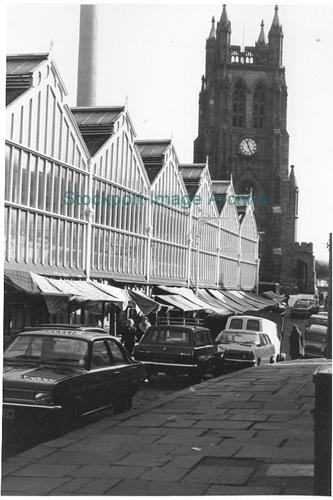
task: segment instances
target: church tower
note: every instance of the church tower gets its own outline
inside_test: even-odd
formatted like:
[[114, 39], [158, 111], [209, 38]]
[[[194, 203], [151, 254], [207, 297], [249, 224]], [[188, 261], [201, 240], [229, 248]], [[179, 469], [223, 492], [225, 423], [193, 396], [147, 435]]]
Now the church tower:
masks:
[[256, 219], [261, 238], [260, 251], [260, 281], [286, 283], [290, 270], [290, 253], [296, 240], [296, 224], [298, 213], [298, 189], [293, 168], [289, 170], [289, 138], [286, 126], [287, 122], [287, 88], [282, 60], [283, 52], [283, 32], [278, 13], [278, 6], [275, 6], [273, 19], [266, 39], [264, 21], [260, 22], [258, 38], [254, 45], [242, 48], [238, 45], [231, 45], [231, 24], [224, 4], [221, 17], [216, 26], [214, 17], [209, 35], [206, 41], [206, 66], [199, 97], [199, 117], [198, 136], [194, 143], [194, 162], [204, 162], [207, 156], [212, 179], [216, 180], [233, 178], [236, 192], [241, 193], [252, 192], [254, 198]]

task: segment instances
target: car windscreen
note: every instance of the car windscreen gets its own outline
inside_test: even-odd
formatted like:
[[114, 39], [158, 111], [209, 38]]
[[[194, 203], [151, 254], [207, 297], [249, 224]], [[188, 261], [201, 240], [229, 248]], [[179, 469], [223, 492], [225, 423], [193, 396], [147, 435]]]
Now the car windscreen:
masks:
[[319, 317], [315, 318], [310, 318], [309, 325], [320, 325], [327, 326], [328, 324], [328, 318], [322, 317]]
[[24, 361], [66, 364], [78, 366], [85, 366], [88, 352], [88, 344], [85, 340], [47, 335], [23, 335], [17, 337], [11, 345], [7, 349], [4, 354], [4, 361]]
[[326, 341], [326, 335], [322, 333], [318, 332], [305, 332], [305, 339], [306, 343], [316, 342], [319, 343], [325, 343]]
[[258, 334], [236, 333], [222, 332], [217, 336], [216, 341], [218, 343], [228, 343], [249, 344], [260, 344], [260, 339]]
[[295, 307], [304, 308], [308, 308], [310, 307], [310, 303], [308, 302], [302, 301], [298, 301], [295, 303]]
[[168, 329], [170, 328], [160, 329], [155, 329], [151, 328], [145, 335], [142, 340], [142, 343], [172, 344], [177, 345], [192, 345], [191, 336], [191, 332], [187, 331]]

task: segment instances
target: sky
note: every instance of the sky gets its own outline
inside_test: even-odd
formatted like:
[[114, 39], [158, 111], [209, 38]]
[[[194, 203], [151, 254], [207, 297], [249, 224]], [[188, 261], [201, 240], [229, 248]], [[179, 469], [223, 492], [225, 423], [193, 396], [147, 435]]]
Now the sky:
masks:
[[[184, 2], [162, 3], [99, 3], [97, 106], [127, 104], [138, 138], [145, 139], [172, 138], [180, 163], [193, 162], [193, 142], [197, 134], [198, 118], [198, 96], [205, 65], [205, 42], [210, 30], [212, 16], [219, 20], [222, 10], [222, 3], [192, 3]], [[288, 3], [279, 4], [279, 17], [284, 31], [284, 47], [283, 64], [286, 68], [286, 78], [288, 89], [288, 119], [287, 128], [290, 136], [289, 165], [294, 164], [300, 193], [299, 202], [298, 241], [313, 241], [315, 255], [318, 260], [328, 260], [328, 233], [332, 231], [333, 207], [331, 188], [333, 183], [332, 132], [333, 101], [331, 94], [333, 75], [333, 3], [318, 5], [293, 1], [292, 5]], [[80, 5], [72, 2], [58, 3], [15, 3], [8, 1], [6, 5], [6, 53], [48, 52], [52, 43], [53, 57], [69, 93], [67, 101], [70, 106], [76, 106], [76, 93]], [[274, 14], [274, 3], [238, 4], [229, 1], [227, 8], [232, 30], [231, 43], [235, 45], [253, 45], [259, 35], [261, 19], [264, 21], [267, 36]]]

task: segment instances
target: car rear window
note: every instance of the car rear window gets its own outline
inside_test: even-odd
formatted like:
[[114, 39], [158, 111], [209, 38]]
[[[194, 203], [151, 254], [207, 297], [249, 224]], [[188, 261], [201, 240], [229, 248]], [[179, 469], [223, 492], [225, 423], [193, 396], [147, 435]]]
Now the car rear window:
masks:
[[246, 330], [256, 331], [260, 331], [260, 321], [255, 319], [248, 319], [247, 322]]
[[235, 319], [231, 319], [229, 328], [231, 329], [235, 329], [239, 330], [243, 329], [243, 319], [241, 318], [233, 318]]
[[163, 344], [161, 343], [180, 345], [191, 345], [191, 332], [187, 331], [177, 330], [168, 329], [168, 328], [164, 329], [160, 329], [156, 330], [151, 328], [145, 335], [141, 342], [146, 343], [156, 343]]
[[218, 343], [228, 343], [249, 344], [260, 344], [260, 339], [258, 334], [232, 333], [226, 332], [222, 332], [217, 336], [216, 341]]

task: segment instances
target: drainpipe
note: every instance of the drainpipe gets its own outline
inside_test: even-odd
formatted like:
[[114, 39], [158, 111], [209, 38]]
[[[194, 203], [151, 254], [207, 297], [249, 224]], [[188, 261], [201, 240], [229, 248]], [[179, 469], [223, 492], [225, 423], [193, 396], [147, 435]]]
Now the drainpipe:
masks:
[[86, 279], [90, 281], [91, 269], [92, 265], [91, 261], [92, 235], [92, 224], [94, 220], [94, 216], [95, 212], [93, 206], [91, 202], [92, 198], [93, 178], [91, 157], [88, 161], [88, 169], [89, 173], [88, 178], [88, 195], [90, 201], [86, 209], [87, 224], [86, 227], [86, 240], [85, 267]]
[[151, 263], [151, 250], [152, 240], [151, 242], [152, 234], [152, 206], [151, 208], [152, 200], [152, 194], [153, 193], [149, 192], [149, 200], [145, 200], [148, 204], [148, 224], [146, 227], [147, 242], [146, 263], [146, 275], [147, 283], [151, 282], [150, 281]]
[[192, 230], [193, 232], [192, 213], [192, 209], [190, 209], [189, 214], [189, 223], [188, 244], [188, 249], [187, 270], [187, 284], [189, 288], [191, 284], [191, 269], [192, 249], [193, 237]]

